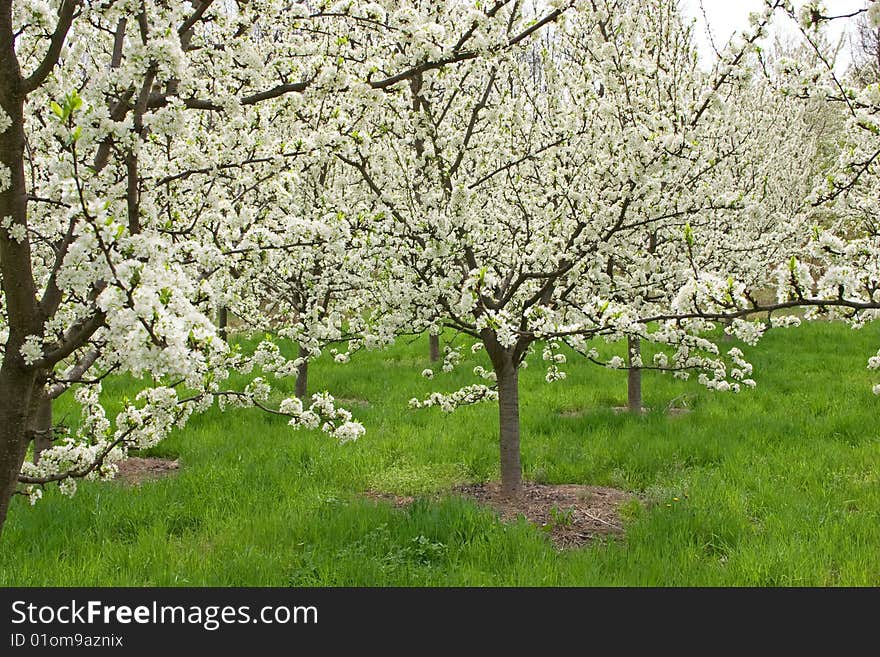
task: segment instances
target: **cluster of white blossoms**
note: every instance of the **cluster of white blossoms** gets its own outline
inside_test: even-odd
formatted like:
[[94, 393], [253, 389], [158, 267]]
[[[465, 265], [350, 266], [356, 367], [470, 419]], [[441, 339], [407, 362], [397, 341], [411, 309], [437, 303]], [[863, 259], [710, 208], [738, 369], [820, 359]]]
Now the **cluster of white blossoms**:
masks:
[[494, 401], [498, 399], [498, 391], [485, 385], [475, 384], [470, 385], [448, 394], [436, 392], [431, 394], [424, 401], [413, 397], [409, 402], [409, 407], [416, 409], [437, 406], [444, 412], [450, 413], [460, 406], [477, 404], [486, 401]]
[[782, 328], [797, 327], [802, 324], [802, 319], [795, 315], [779, 315], [781, 316], [771, 315], [769, 323], [772, 328]]
[[614, 356], [608, 360], [606, 366], [611, 369], [619, 369], [624, 368], [626, 364], [624, 359], [619, 356]]
[[0, 164], [0, 192], [4, 192], [10, 188], [12, 179], [11, 175], [11, 171], [9, 167], [5, 164]]
[[[22, 467], [21, 476], [24, 481], [58, 481], [63, 494], [72, 495], [76, 492], [76, 479], [112, 479], [118, 470], [117, 464], [125, 458], [130, 448], [145, 449], [155, 445], [167, 436], [173, 427], [181, 425], [193, 410], [193, 404], [180, 402], [175, 390], [165, 387], [150, 388], [139, 392], [134, 404], [126, 404], [113, 423], [107, 418], [100, 399], [101, 384], [76, 388], [74, 400], [81, 405], [81, 421], [75, 434], [68, 433], [60, 443], [42, 451], [38, 464], [27, 460]], [[32, 504], [43, 495], [39, 488], [31, 485], [26, 489]]]
[[[875, 355], [869, 358], [867, 367], [871, 370], [876, 371], [880, 370], [880, 350]], [[872, 392], [876, 395], [880, 395], [880, 384], [875, 384], [872, 388]]]
[[461, 349], [448, 346], [444, 346], [444, 357], [442, 367], [443, 372], [452, 372], [461, 361], [462, 357]]
[[493, 381], [497, 381], [497, 373], [491, 370], [488, 370], [483, 367], [478, 365], [473, 368], [473, 374], [478, 377], [487, 380]]
[[768, 326], [763, 321], [747, 321], [736, 318], [724, 329], [726, 334], [734, 336], [750, 346], [755, 346], [760, 340]]
[[564, 380], [567, 376], [566, 372], [560, 369], [556, 365], [552, 365], [547, 368], [545, 376], [545, 381], [549, 383]]
[[9, 116], [4, 109], [0, 106], [0, 133], [5, 133], [12, 124], [12, 122]]
[[290, 417], [288, 424], [297, 429], [319, 429], [335, 438], [341, 443], [351, 442], [364, 435], [365, 429], [359, 422], [353, 421], [351, 412], [345, 409], [336, 407], [332, 396], [328, 393], [317, 393], [312, 396], [310, 406], [306, 409], [299, 398], [287, 398], [281, 401], [278, 412]]
[[813, 278], [809, 265], [800, 261], [793, 255], [787, 264], [777, 269], [776, 297], [780, 303], [812, 296], [816, 283]]

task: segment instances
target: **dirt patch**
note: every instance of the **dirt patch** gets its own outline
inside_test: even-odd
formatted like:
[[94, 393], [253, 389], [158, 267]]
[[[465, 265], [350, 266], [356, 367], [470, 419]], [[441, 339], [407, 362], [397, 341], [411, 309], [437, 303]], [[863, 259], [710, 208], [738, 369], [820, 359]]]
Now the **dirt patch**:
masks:
[[[598, 409], [566, 409], [559, 411], [559, 416], [567, 418], [579, 418], [584, 417]], [[691, 413], [693, 409], [681, 407], [672, 407], [664, 409], [664, 414], [671, 416], [679, 416]], [[629, 413], [629, 408], [625, 406], [613, 406], [612, 409], [615, 414]], [[646, 407], [642, 407], [642, 414], [648, 414], [653, 409]]]
[[413, 496], [403, 496], [390, 493], [381, 492], [372, 490], [369, 490], [363, 493], [364, 497], [373, 501], [390, 503], [396, 508], [403, 508], [412, 504], [415, 499]]
[[[609, 536], [622, 536], [624, 531], [619, 511], [622, 504], [637, 499], [635, 495], [617, 489], [573, 484], [562, 484], [558, 485], [523, 482], [523, 496], [514, 500], [502, 496], [499, 482], [457, 485], [452, 489], [453, 493], [490, 507], [498, 513], [503, 521], [510, 522], [522, 516], [546, 532], [558, 549], [578, 548], [598, 538]], [[408, 508], [416, 498], [411, 495], [402, 495], [374, 490], [366, 490], [362, 496], [375, 502], [388, 503], [397, 508]], [[437, 493], [428, 497], [441, 500], [443, 494]]]
[[157, 479], [174, 474], [179, 470], [179, 461], [157, 458], [130, 457], [118, 463], [118, 471], [116, 479], [130, 485], [138, 485], [143, 482]]
[[673, 407], [675, 408], [670, 408], [666, 410], [666, 414], [673, 416], [680, 416], [690, 414], [693, 410], [689, 408], [683, 408]]
[[622, 503], [635, 499], [633, 495], [617, 489], [573, 484], [551, 485], [524, 483], [523, 496], [514, 500], [504, 497], [497, 482], [474, 484], [456, 487], [456, 492], [493, 508], [500, 514], [502, 520], [511, 521], [523, 516], [549, 534], [554, 544], [560, 548], [576, 548], [603, 536], [619, 536], [623, 534], [623, 527], [618, 511]]
[[[680, 407], [669, 407], [664, 409], [664, 414], [671, 416], [678, 416], [687, 414], [692, 412], [692, 409]], [[629, 407], [625, 406], [614, 406], [613, 411], [617, 414], [626, 413], [630, 413]], [[641, 413], [644, 414], [650, 413], [652, 409], [645, 407], [641, 407]]]
[[[627, 413], [631, 412], [628, 406], [615, 406], [611, 408], [616, 414]], [[651, 409], [647, 407], [641, 407], [640, 412], [641, 414], [645, 414], [650, 413]]]

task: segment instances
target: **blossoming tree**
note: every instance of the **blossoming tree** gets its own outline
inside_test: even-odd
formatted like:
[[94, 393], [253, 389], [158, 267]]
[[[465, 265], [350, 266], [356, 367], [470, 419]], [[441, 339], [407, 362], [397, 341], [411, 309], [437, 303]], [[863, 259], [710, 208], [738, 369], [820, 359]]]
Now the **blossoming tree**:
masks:
[[[445, 409], [487, 399], [499, 401], [502, 490], [516, 496], [521, 489], [518, 371], [530, 351], [542, 341], [548, 381], [562, 378], [560, 345], [565, 343], [595, 359], [599, 355], [587, 342], [596, 336], [614, 340], [632, 336], [671, 348], [671, 355], [659, 354], [655, 367], [680, 371], [701, 369], [700, 382], [717, 389], [737, 389], [751, 370], [736, 348], [724, 354], [702, 335], [710, 324], [676, 302], [694, 275], [691, 253], [693, 233], [709, 223], [712, 210], [751, 211], [756, 203], [743, 202], [740, 189], [717, 189], [719, 162], [737, 148], [727, 98], [774, 7], [755, 17], [755, 30], [733, 46], [712, 72], [702, 73], [691, 56], [693, 50], [673, 3], [658, 0], [629, 6], [601, 2], [582, 5], [540, 42], [484, 57], [450, 71], [431, 72], [410, 80], [410, 93], [388, 96], [387, 105], [357, 128], [373, 139], [369, 150], [352, 140], [339, 157], [356, 170], [382, 207], [375, 228], [390, 255], [395, 281], [385, 302], [401, 319], [400, 330], [442, 322], [475, 338], [486, 351], [493, 369], [475, 371], [491, 383], [470, 386], [450, 395], [435, 394], [413, 406], [439, 405]], [[509, 14], [510, 31], [530, 16], [519, 7]], [[644, 320], [663, 315], [655, 326]], [[410, 135], [408, 144], [401, 144], [399, 135]]]
[[[232, 185], [212, 187], [224, 171], [246, 181], [240, 192], [261, 184], [260, 177], [285, 169], [284, 163], [322, 145], [307, 134], [285, 134], [265, 128], [273, 117], [296, 116], [296, 106], [345, 92], [366, 106], [404, 79], [511, 45], [494, 38], [494, 17], [510, 0], [458, 14], [469, 21], [453, 33], [437, 34], [431, 28], [430, 13], [460, 11], [455, 1], [425, 10], [421, 3], [350, 2], [342, 4], [265, 1], [224, 3], [196, 0], [185, 3], [73, 0], [28, 3], [0, 1], [0, 276], [2, 280], [2, 363], [0, 367], [0, 527], [15, 491], [39, 498], [42, 485], [58, 481], [71, 493], [77, 477], [109, 476], [128, 446], [146, 447], [216, 399], [260, 406], [289, 417], [294, 426], [320, 427], [346, 441], [363, 430], [323, 395], [308, 408], [292, 398], [270, 409], [268, 381], [258, 377], [244, 390], [223, 389], [229, 369], [282, 369], [277, 354], [259, 350], [251, 359], [230, 351], [207, 318], [219, 295], [212, 281], [229, 255], [225, 237], [249, 231], [250, 212], [224, 212], [234, 204]], [[107, 418], [100, 400], [100, 379], [118, 371], [146, 377], [143, 390], [113, 419]], [[70, 388], [84, 410], [80, 428], [52, 445], [51, 399]], [[43, 436], [38, 462], [23, 463], [31, 441]], [[406, 35], [406, 50], [388, 48], [387, 34]]]

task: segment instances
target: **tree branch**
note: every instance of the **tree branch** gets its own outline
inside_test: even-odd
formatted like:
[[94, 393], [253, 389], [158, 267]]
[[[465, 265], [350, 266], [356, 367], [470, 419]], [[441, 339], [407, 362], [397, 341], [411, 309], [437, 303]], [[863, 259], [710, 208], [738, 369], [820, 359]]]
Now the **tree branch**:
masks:
[[71, 25], [82, 0], [63, 0], [60, 8], [58, 21], [47, 52], [35, 71], [21, 82], [21, 89], [24, 94], [29, 94], [38, 88], [43, 82], [57, 63]]

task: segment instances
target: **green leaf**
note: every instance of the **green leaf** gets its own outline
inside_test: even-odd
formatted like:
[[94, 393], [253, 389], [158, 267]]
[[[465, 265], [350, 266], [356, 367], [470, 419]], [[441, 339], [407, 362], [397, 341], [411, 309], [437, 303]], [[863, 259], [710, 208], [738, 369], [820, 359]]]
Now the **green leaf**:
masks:
[[69, 108], [71, 114], [82, 106], [83, 102], [81, 98], [76, 90], [70, 92], [66, 98], [66, 108]]
[[689, 223], [686, 223], [684, 230], [684, 239], [688, 246], [692, 248], [694, 244], [694, 237], [693, 230]]

